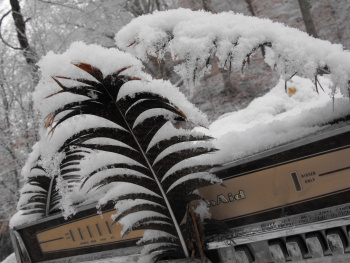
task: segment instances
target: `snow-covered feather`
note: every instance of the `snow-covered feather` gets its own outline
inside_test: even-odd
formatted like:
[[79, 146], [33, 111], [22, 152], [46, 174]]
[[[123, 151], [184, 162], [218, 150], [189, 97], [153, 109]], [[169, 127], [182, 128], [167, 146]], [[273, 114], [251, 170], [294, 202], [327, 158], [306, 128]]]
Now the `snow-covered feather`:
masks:
[[[132, 77], [133, 59], [130, 65], [124, 65], [105, 75], [91, 60], [89, 63], [70, 61], [76, 68], [86, 73], [79, 73], [77, 79], [70, 73], [51, 76], [51, 82], [45, 73], [36, 94], [45, 94], [45, 98], [39, 102], [41, 111], [44, 115], [47, 129], [47, 142], [42, 141], [45, 146], [51, 140], [55, 141], [54, 151], [64, 154], [60, 166], [60, 183], [57, 188], [68, 189], [72, 199], [69, 206], [77, 206], [96, 200], [100, 207], [111, 202], [116, 202], [117, 213], [114, 218], [115, 222], [124, 224], [123, 235], [140, 228], [158, 231], [171, 235], [171, 244], [162, 245], [165, 238], [156, 238], [151, 242], [160, 244], [146, 253], [157, 253], [154, 259], [160, 258], [162, 253], [174, 252], [179, 256], [188, 254], [180, 223], [185, 217], [188, 201], [184, 198], [200, 186], [206, 186], [218, 182], [212, 175], [200, 176], [187, 178], [187, 175], [195, 173], [200, 175], [214, 166], [213, 164], [196, 166], [189, 160], [207, 155], [215, 151], [210, 137], [198, 131], [194, 132], [195, 124], [207, 125], [200, 112], [190, 104], [178, 90], [167, 82], [153, 80], [149, 77], [141, 78], [144, 74], [138, 73]], [[60, 98], [57, 105], [44, 105], [54, 102], [55, 97], [64, 96], [68, 98], [70, 94], [75, 99], [69, 98], [65, 104]], [[52, 94], [41, 91], [47, 82], [51, 83]], [[87, 116], [94, 116], [94, 123], [88, 124], [83, 122], [92, 119]], [[73, 128], [71, 133], [66, 131], [70, 126]], [[170, 186], [175, 189], [166, 193]], [[178, 166], [180, 170], [176, 168], [179, 163], [187, 164]], [[171, 170], [166, 179], [162, 178]], [[186, 177], [190, 183], [186, 186]], [[124, 207], [119, 212], [117, 207]], [[116, 55], [122, 52], [115, 50]], [[182, 99], [177, 103], [176, 98]], [[97, 123], [103, 124], [100, 128]]]

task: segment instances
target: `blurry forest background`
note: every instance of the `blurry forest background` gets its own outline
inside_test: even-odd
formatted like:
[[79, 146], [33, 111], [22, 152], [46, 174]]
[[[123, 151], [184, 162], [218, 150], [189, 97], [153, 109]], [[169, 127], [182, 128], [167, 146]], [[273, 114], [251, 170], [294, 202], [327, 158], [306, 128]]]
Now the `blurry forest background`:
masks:
[[[344, 49], [350, 49], [350, 1], [342, 0], [174, 0], [30, 0], [23, 1], [15, 0], [0, 0], [0, 172], [0, 262], [12, 252], [8, 229], [8, 221], [15, 212], [21, 186], [23, 182], [21, 171], [33, 144], [37, 141], [39, 125], [37, 112], [34, 110], [31, 95], [39, 78], [39, 72], [36, 64], [41, 57], [50, 51], [58, 53], [63, 52], [73, 41], [83, 41], [87, 43], [95, 43], [107, 47], [115, 47], [114, 38], [119, 29], [135, 17], [158, 10], [165, 10], [181, 7], [196, 10], [201, 9], [215, 13], [229, 11], [262, 18], [268, 18], [302, 30], [315, 37], [344, 45]], [[179, 77], [172, 70], [173, 64], [170, 60], [158, 65], [157, 60], [151, 59], [144, 67], [153, 77], [167, 79], [181, 88], [193, 103], [208, 115], [209, 119], [213, 121], [223, 114], [234, 111], [246, 106], [253, 99], [264, 94], [277, 83], [279, 77], [266, 66], [263, 61], [264, 50], [260, 50], [252, 59], [249, 67], [243, 73], [222, 71], [213, 65], [212, 73], [204, 77], [194, 94], [190, 96]]]

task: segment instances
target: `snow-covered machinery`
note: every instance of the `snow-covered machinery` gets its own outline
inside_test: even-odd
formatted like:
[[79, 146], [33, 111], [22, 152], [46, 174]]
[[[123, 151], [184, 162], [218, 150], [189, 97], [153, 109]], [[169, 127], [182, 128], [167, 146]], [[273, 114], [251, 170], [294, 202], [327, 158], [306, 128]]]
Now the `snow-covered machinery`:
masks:
[[[201, 194], [208, 200], [213, 218], [225, 223], [227, 227], [225, 231], [207, 233], [206, 242], [206, 255], [213, 262], [299, 262], [307, 259], [311, 262], [322, 262], [322, 260], [350, 260], [350, 182], [349, 178], [350, 134], [350, 125], [343, 124], [329, 125], [322, 131], [302, 139], [225, 165], [212, 171], [224, 181], [224, 186], [214, 185], [200, 189]], [[79, 210], [68, 222], [59, 214], [40, 219], [33, 223], [14, 228], [12, 234], [13, 242], [19, 262], [76, 262], [116, 256], [131, 260], [137, 257], [141, 248], [135, 244], [142, 235], [143, 231], [137, 231], [124, 238], [120, 237], [121, 226], [112, 223], [110, 217], [113, 207], [107, 207], [102, 216], [97, 214], [94, 205]]]
[[[207, 228], [204, 247], [207, 258], [214, 262], [291, 262], [350, 261], [350, 164], [350, 131], [349, 118], [324, 124], [348, 114], [348, 102], [337, 114], [313, 121], [322, 108], [302, 108], [299, 115], [311, 113], [303, 122], [308, 122], [307, 137], [282, 144], [267, 131], [261, 141], [268, 139], [281, 146], [236, 160], [225, 150], [219, 163], [210, 153], [217, 151], [211, 137], [196, 130], [179, 129], [172, 121], [202, 126], [210, 123], [169, 83], [153, 79], [142, 71], [142, 63], [131, 55], [145, 61], [152, 55], [160, 62], [168, 52], [174, 60], [183, 61], [174, 68], [193, 92], [197, 81], [212, 68], [209, 62], [217, 60], [219, 67], [228, 70], [243, 70], [257, 50], [265, 48], [265, 62], [283, 78], [285, 90], [289, 90], [287, 83], [296, 75], [312, 80], [316, 91], [322, 86], [318, 77], [327, 74], [332, 83], [330, 93], [334, 102], [340, 93], [344, 98], [349, 96], [349, 52], [343, 50], [342, 46], [312, 38], [304, 33], [270, 21], [229, 13], [215, 14], [179, 9], [154, 14], [136, 19], [117, 34], [117, 45], [130, 54], [76, 42], [63, 56], [50, 54], [40, 62], [42, 77], [34, 96], [47, 130], [31, 155], [24, 170], [29, 185], [22, 192], [18, 213], [12, 218], [12, 238], [18, 262], [77, 262], [118, 256], [118, 262], [133, 262], [141, 255], [178, 251], [177, 245], [180, 241], [185, 256], [189, 254], [179, 226], [182, 219], [192, 211], [189, 195], [201, 199], [193, 191], [198, 188], [201, 195], [208, 201], [212, 217], [216, 223]], [[115, 208], [110, 202], [123, 200], [122, 195], [128, 196], [128, 203], [120, 204], [119, 211], [128, 231], [138, 230], [121, 238], [121, 226], [112, 222], [111, 215]], [[173, 169], [175, 164], [203, 153], [208, 159], [182, 164]], [[89, 190], [107, 186], [112, 182], [120, 182], [105, 193]], [[136, 171], [107, 174], [113, 168]], [[289, 107], [278, 107], [273, 114], [280, 115]], [[298, 126], [298, 122], [291, 122], [279, 133], [288, 133], [286, 127]], [[128, 159], [119, 159], [109, 153], [123, 153]], [[162, 232], [154, 227], [161, 223], [163, 228], [170, 226], [170, 230]], [[226, 136], [221, 136], [221, 143], [231, 146]], [[309, 98], [298, 91], [296, 96], [304, 100]], [[139, 212], [134, 222], [127, 216]], [[223, 185], [211, 184], [219, 181], [212, 174], [223, 180]], [[104, 208], [96, 214], [96, 202]], [[157, 235], [138, 229], [157, 230]], [[60, 210], [72, 216], [67, 221]], [[215, 164], [230, 161], [218, 169]], [[126, 189], [121, 182], [135, 185]], [[174, 216], [172, 209], [177, 207], [178, 217]], [[144, 249], [136, 243], [142, 238]], [[153, 241], [159, 243], [157, 249], [151, 246]], [[147, 185], [147, 193], [138, 187]], [[283, 122], [274, 122], [272, 126], [278, 126]], [[293, 86], [291, 96], [298, 90]], [[192, 212], [194, 226], [196, 219]], [[202, 244], [199, 237], [196, 244]]]
[[234, 257], [237, 262], [297, 262], [307, 260], [316, 260], [311, 262], [320, 262], [335, 259], [348, 262], [350, 249], [349, 245], [350, 229], [350, 168], [349, 164], [350, 148], [350, 126], [340, 127], [336, 125], [327, 128], [320, 133], [305, 138], [228, 164], [214, 171], [216, 175], [223, 179], [226, 187], [214, 186], [200, 190], [202, 194], [210, 201], [212, 216], [226, 223], [230, 230], [216, 235], [212, 235], [207, 238], [207, 249], [217, 251], [222, 262], [236, 262], [228, 259]]

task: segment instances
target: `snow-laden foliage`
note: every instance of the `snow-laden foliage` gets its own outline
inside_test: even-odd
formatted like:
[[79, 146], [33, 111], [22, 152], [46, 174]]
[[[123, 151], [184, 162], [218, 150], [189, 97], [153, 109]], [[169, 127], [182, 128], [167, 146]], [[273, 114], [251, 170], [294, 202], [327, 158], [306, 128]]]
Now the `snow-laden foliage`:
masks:
[[250, 58], [261, 46], [266, 48], [265, 62], [279, 73], [283, 79], [288, 80], [295, 75], [311, 79], [318, 88], [318, 75], [329, 74], [334, 85], [333, 89], [339, 88], [343, 95], [349, 96], [350, 64], [350, 53], [343, 50], [342, 46], [308, 36], [306, 33], [269, 20], [246, 16], [229, 12], [214, 14], [202, 11], [193, 11], [186, 9], [178, 9], [161, 12], [157, 12], [136, 18], [118, 32], [116, 42], [119, 47], [143, 60], [147, 60], [149, 56], [157, 57], [160, 61], [168, 51], [174, 60], [180, 61], [174, 69], [186, 82], [193, 92], [194, 85], [202, 76], [211, 70], [210, 61], [217, 57], [219, 67], [229, 70], [242, 70], [250, 62]]
[[[150, 231], [139, 243], [145, 246], [143, 251], [152, 261], [170, 254], [176, 257], [187, 254], [185, 241], [180, 224], [185, 217], [189, 201], [201, 197], [192, 193], [197, 188], [221, 182], [207, 171], [214, 166], [213, 162], [205, 163], [216, 150], [213, 146], [211, 137], [200, 131], [194, 131], [196, 124], [207, 125], [207, 119], [177, 89], [167, 82], [155, 80], [141, 71], [142, 67], [140, 62], [130, 55], [115, 49], [107, 49], [94, 45], [76, 43], [68, 51], [61, 55], [50, 53], [40, 61], [42, 77], [34, 95], [37, 108], [41, 111], [46, 127], [41, 133], [41, 138], [23, 172], [31, 172], [33, 165], [40, 164], [46, 173], [44, 177], [35, 177], [36, 181], [44, 179], [43, 191], [34, 190], [33, 175], [27, 176], [28, 180], [22, 193], [23, 205], [19, 206], [19, 212], [12, 223], [13, 227], [27, 215], [21, 211], [29, 206], [33, 212], [38, 198], [47, 199], [47, 193], [55, 192], [55, 208], [60, 207], [66, 217], [75, 212], [76, 207], [97, 201], [99, 209], [114, 201], [116, 210], [113, 220], [124, 226], [122, 233], [123, 237], [134, 230], [145, 229], [164, 233], [150, 238]], [[33, 193], [38, 193], [38, 197], [32, 198]], [[47, 209], [44, 202], [40, 207]]]

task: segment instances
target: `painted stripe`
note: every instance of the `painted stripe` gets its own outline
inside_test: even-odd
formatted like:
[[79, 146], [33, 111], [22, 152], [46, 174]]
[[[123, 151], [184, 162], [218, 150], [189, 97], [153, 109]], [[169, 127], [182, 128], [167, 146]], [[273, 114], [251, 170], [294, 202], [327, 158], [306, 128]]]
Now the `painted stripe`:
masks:
[[69, 232], [73, 241], [75, 241], [75, 240], [72, 230], [69, 230]]
[[84, 237], [83, 236], [80, 228], [78, 228], [78, 230], [81, 240], [84, 240]]
[[302, 189], [299, 181], [298, 176], [296, 172], [292, 172], [291, 174], [296, 190], [297, 191], [301, 191]]
[[338, 172], [350, 169], [350, 167], [347, 167], [343, 168], [331, 171], [325, 173], [319, 174], [319, 176], [323, 176]]
[[61, 238], [58, 238], [50, 240], [39, 242], [39, 244], [41, 244], [55, 241], [60, 240], [65, 238], [63, 237], [59, 237]]
[[89, 226], [86, 226], [87, 230], [89, 234], [90, 238], [93, 238], [93, 235], [92, 234]]
[[101, 237], [102, 235], [102, 233], [98, 223], [95, 224], [98, 232]]
[[109, 233], [110, 234], [112, 234], [111, 228], [110, 227], [108, 221], [105, 221], [106, 226]]

